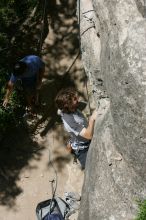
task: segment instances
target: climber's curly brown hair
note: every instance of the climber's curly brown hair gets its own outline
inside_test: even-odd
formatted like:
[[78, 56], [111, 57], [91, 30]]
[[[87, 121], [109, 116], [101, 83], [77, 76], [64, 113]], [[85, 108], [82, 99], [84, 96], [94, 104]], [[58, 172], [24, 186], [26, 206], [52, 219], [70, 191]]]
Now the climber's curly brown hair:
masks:
[[71, 113], [73, 108], [73, 98], [76, 97], [77, 97], [77, 93], [76, 89], [72, 87], [67, 87], [69, 88], [65, 88], [61, 90], [60, 90], [55, 99], [55, 102], [58, 109], [59, 107], [59, 109], [63, 111], [61, 112], [67, 113]]

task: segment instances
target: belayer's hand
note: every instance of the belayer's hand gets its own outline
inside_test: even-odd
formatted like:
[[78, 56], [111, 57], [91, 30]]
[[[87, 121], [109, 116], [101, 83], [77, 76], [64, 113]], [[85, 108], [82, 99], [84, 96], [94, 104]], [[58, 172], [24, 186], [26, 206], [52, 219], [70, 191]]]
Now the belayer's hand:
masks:
[[6, 97], [3, 102], [3, 107], [5, 107], [6, 108], [8, 103], [8, 99]]

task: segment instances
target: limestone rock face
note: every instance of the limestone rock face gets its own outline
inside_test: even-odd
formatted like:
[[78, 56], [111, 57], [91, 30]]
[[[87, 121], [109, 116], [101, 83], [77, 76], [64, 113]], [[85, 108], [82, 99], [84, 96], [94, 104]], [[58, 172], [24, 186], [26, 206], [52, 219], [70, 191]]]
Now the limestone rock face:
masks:
[[[146, 199], [146, 105], [146, 25], [144, 0], [112, 0], [108, 1], [102, 0], [93, 0], [93, 4], [88, 0], [81, 0], [80, 3], [81, 12], [80, 16], [81, 30], [81, 39], [82, 57], [86, 72], [90, 80], [94, 93], [95, 104], [100, 100], [100, 105], [98, 111], [98, 115], [94, 132], [94, 137], [92, 141], [88, 155], [86, 167], [84, 184], [82, 194], [81, 210], [78, 220], [131, 220], [135, 217], [137, 210], [137, 199]], [[93, 13], [83, 13], [89, 9], [94, 9]], [[94, 26], [89, 28], [89, 21], [93, 22]], [[85, 18], [85, 14], [91, 19]], [[86, 31], [82, 30], [87, 26]]]

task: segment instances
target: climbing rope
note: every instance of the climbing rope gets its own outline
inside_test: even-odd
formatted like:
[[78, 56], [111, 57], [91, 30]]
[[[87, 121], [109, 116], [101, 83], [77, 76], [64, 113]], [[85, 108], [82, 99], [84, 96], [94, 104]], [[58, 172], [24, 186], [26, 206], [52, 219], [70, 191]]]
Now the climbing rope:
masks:
[[[42, 16], [42, 20], [43, 20], [41, 33], [40, 40], [40, 52], [41, 50], [42, 43], [43, 37], [44, 27], [44, 23], [46, 11], [46, 0], [44, 0], [43, 11]], [[66, 73], [68, 74], [71, 70], [71, 69], [75, 63], [79, 56], [81, 52], [80, 50], [79, 50], [76, 56], [73, 60], [72, 62], [65, 72]], [[91, 108], [89, 94], [88, 89], [87, 80], [86, 78], [85, 85], [86, 91], [88, 103], [89, 109], [90, 115], [91, 113]], [[83, 34], [84, 33], [80, 33], [80, 29], [81, 17], [80, 13], [81, 9], [80, 4], [80, 0], [79, 1], [79, 14], [78, 12], [79, 20], [79, 45], [81, 42], [81, 37]], [[38, 132], [39, 133], [38, 129], [39, 131], [39, 129], [44, 127], [44, 125], [41, 126], [41, 124], [36, 130], [36, 128], [32, 130], [34, 131], [35, 129], [35, 135]], [[84, 14], [88, 12], [89, 11], [85, 12], [84, 13]], [[90, 11], [92, 11], [91, 9]]]
[[80, 50], [71, 64], [66, 71], [66, 73], [69, 73], [71, 69], [75, 63], [78, 58], [80, 54]]
[[43, 8], [41, 21], [42, 21], [41, 31], [40, 35], [39, 48], [39, 54], [41, 54], [42, 46], [43, 42], [43, 38], [44, 30], [45, 22], [46, 8], [46, 2], [48, 1], [44, 0], [44, 3]]
[[94, 9], [90, 10], [87, 11], [82, 13], [82, 14], [86, 14], [86, 13], [94, 11]]
[[93, 25], [89, 27], [81, 33], [81, 36], [85, 35], [83, 34], [86, 33], [89, 29], [94, 28], [95, 28], [95, 25]]
[[[57, 172], [51, 159], [51, 152], [49, 147], [48, 145], [49, 157], [49, 163], [52, 167], [55, 175], [55, 178], [54, 179], [49, 181], [50, 183], [51, 181], [52, 195], [52, 200], [55, 196], [57, 188], [58, 176]], [[54, 134], [52, 134], [52, 145], [54, 149]], [[53, 185], [55, 182], [55, 188]]]

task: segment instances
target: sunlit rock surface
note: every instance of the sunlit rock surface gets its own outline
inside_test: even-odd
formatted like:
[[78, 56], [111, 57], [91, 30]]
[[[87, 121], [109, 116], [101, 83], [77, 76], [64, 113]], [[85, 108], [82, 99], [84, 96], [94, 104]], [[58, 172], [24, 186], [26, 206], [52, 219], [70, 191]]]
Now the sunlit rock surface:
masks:
[[94, 11], [87, 13], [88, 18], [85, 18], [84, 13], [89, 7], [92, 11], [92, 3], [87, 6], [86, 1], [82, 0], [80, 5], [81, 11], [80, 15], [81, 25], [80, 29], [81, 35], [82, 58], [84, 63], [85, 69], [93, 88], [95, 103], [100, 102], [94, 135], [87, 159], [85, 178], [82, 194], [81, 210], [78, 220], [130, 220], [134, 218], [137, 212], [137, 200], [146, 198], [146, 99], [146, 25], [144, 1], [124, 0], [113, 0], [109, 1], [101, 0], [94, 0], [93, 5]]

